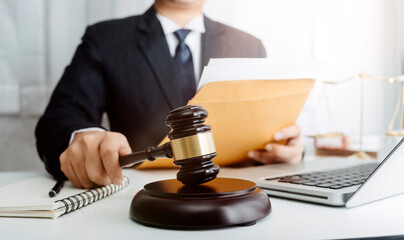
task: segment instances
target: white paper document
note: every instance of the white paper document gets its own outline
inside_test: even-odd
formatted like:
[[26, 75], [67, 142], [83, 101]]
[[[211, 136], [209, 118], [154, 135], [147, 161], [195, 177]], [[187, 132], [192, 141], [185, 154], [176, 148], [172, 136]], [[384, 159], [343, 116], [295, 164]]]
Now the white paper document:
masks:
[[211, 82], [222, 81], [247, 80], [265, 80], [298, 79], [316, 79], [321, 78], [322, 73], [322, 69], [324, 69], [324, 61], [320, 60], [307, 59], [305, 60], [293, 60], [258, 58], [223, 58], [221, 59], [210, 59], [208, 66], [205, 67], [198, 85], [198, 90], [207, 83]]

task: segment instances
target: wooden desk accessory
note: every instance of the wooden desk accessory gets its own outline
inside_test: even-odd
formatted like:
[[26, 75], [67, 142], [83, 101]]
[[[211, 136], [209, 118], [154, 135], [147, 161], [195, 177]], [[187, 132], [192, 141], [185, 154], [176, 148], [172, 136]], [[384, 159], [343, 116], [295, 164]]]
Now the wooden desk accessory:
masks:
[[203, 124], [207, 116], [207, 111], [201, 107], [193, 105], [194, 106], [186, 106], [175, 109], [169, 113], [166, 119], [166, 123], [172, 130], [168, 135], [170, 142], [158, 147], [149, 147], [145, 150], [120, 157], [120, 166], [127, 166], [147, 160], [152, 161], [160, 157], [174, 158], [174, 164], [181, 166], [176, 179], [172, 179], [153, 182], [148, 184], [134, 196], [130, 208], [130, 217], [136, 221], [149, 226], [164, 228], [187, 229], [200, 229], [224, 227], [240, 225], [251, 225], [271, 212], [271, 204], [268, 197], [254, 182], [232, 178], [216, 178], [220, 168], [211, 161], [216, 155], [213, 137], [209, 126]]

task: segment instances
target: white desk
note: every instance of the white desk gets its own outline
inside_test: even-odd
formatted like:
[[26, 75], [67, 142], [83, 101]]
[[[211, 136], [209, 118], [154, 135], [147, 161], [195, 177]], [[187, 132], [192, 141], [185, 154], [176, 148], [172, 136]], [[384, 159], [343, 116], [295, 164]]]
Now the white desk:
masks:
[[[129, 207], [133, 196], [147, 183], [160, 179], [175, 178], [176, 170], [142, 171], [125, 170], [124, 174], [130, 178], [130, 187], [112, 196], [81, 209], [63, 216], [56, 220], [46, 219], [0, 218], [0, 239], [165, 239], [211, 239], [274, 239], [320, 239], [377, 236], [397, 235], [404, 234], [404, 194], [402, 195], [352, 209], [338, 208], [275, 198], [271, 197], [272, 207], [272, 213], [252, 226], [198, 231], [186, 231], [159, 229], [143, 226], [131, 220], [129, 216]], [[26, 172], [0, 172], [0, 186], [30, 177], [37, 176], [44, 173]], [[233, 171], [224, 169], [219, 175], [223, 176], [231, 176]]]

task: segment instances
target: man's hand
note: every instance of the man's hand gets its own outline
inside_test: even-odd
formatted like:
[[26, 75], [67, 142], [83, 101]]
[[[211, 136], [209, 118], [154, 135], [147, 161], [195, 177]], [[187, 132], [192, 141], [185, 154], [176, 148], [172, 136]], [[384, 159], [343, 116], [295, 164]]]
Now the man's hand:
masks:
[[302, 142], [300, 136], [300, 127], [296, 125], [279, 130], [279, 131], [274, 134], [274, 138], [276, 141], [287, 140], [286, 145], [283, 145], [274, 143], [270, 143], [265, 146], [265, 151], [250, 151], [248, 154], [249, 157], [259, 162], [266, 164], [286, 162], [298, 162], [302, 160], [302, 155], [304, 150]]
[[92, 188], [98, 185], [107, 185], [111, 183], [117, 184], [121, 184], [122, 180], [122, 171], [118, 161], [119, 156], [128, 154], [132, 152], [126, 137], [120, 133], [114, 132], [110, 132], [88, 131], [90, 132], [77, 133], [74, 137], [74, 139], [70, 146], [60, 155], [61, 170], [72, 183], [75, 186], [79, 188]]

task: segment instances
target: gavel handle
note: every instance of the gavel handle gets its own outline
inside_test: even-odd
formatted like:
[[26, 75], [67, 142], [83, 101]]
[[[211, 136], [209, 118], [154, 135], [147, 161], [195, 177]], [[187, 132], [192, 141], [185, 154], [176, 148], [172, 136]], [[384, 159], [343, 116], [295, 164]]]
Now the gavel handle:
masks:
[[146, 160], [153, 161], [157, 158], [170, 158], [174, 157], [172, 155], [171, 144], [168, 142], [159, 147], [148, 147], [143, 151], [135, 152], [127, 155], [121, 156], [119, 158], [119, 165], [122, 167], [126, 167], [146, 161]]

